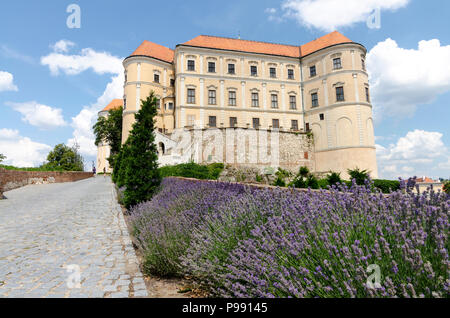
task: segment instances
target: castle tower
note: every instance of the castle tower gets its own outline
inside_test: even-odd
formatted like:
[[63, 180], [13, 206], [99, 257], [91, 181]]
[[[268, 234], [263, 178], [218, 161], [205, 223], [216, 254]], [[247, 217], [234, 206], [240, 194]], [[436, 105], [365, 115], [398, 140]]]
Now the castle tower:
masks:
[[160, 133], [170, 133], [175, 127], [174, 111], [175, 107], [174, 85], [175, 84], [173, 60], [174, 54], [173, 50], [157, 44], [145, 40], [136, 50], [133, 54], [125, 59], [123, 63], [125, 71], [123, 128], [122, 140], [123, 144], [127, 140], [133, 124], [135, 121], [135, 114], [140, 108], [142, 99], [146, 99], [149, 95], [153, 90], [158, 100], [158, 113], [156, 125]]
[[[303, 78], [303, 91], [305, 118], [305, 128], [313, 131], [315, 146], [315, 172], [325, 172], [332, 171], [341, 172], [342, 177], [348, 178], [347, 169], [361, 168], [369, 170], [373, 179], [378, 177], [376, 159], [373, 122], [368, 77], [365, 65], [366, 49], [361, 45], [353, 42], [338, 32], [334, 32], [300, 47]], [[340, 43], [317, 50], [324, 42]]]

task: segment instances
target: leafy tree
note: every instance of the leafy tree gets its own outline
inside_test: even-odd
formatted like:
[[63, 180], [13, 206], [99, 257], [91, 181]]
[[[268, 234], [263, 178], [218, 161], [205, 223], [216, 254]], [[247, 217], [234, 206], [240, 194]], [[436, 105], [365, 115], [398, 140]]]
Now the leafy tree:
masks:
[[6, 157], [6, 156], [0, 153], [0, 163], [7, 158]]
[[123, 107], [122, 107], [108, 111], [108, 116], [100, 116], [96, 123], [93, 127], [94, 133], [96, 137], [95, 144], [97, 146], [103, 142], [108, 144], [111, 148], [110, 157], [106, 159], [109, 161], [110, 166], [114, 168], [117, 157], [121, 149], [122, 135], [122, 127]]
[[327, 175], [326, 179], [330, 187], [331, 186], [336, 185], [341, 183], [342, 181], [341, 176], [340, 178], [340, 173], [333, 172], [329, 172], [331, 173]]
[[130, 156], [129, 145], [129, 140], [127, 140], [127, 142], [123, 145], [121, 150], [117, 159], [118, 160], [116, 166], [113, 171], [113, 177], [115, 181], [114, 181], [119, 188], [125, 186], [126, 175], [126, 171], [127, 169]]
[[44, 169], [51, 170], [74, 171], [84, 171], [84, 161], [81, 155], [79, 154], [77, 145], [70, 147], [64, 144], [57, 144], [54, 148], [47, 156], [47, 162], [43, 166]]
[[136, 121], [129, 136], [129, 146], [125, 174], [125, 182], [124, 203], [127, 208], [140, 203], [151, 199], [161, 182], [161, 177], [158, 168], [158, 156], [157, 148], [154, 142], [155, 138], [154, 132], [155, 126], [154, 118], [157, 114], [157, 99], [152, 91], [150, 95], [146, 100], [141, 101], [142, 105], [140, 111], [135, 115]]
[[367, 180], [370, 178], [369, 171], [365, 170], [361, 170], [358, 168], [351, 170], [350, 168], [348, 171], [349, 176], [350, 174], [351, 180], [355, 179], [357, 185], [364, 185], [366, 180]]
[[444, 185], [443, 189], [445, 193], [450, 194], [450, 181], [447, 181]]

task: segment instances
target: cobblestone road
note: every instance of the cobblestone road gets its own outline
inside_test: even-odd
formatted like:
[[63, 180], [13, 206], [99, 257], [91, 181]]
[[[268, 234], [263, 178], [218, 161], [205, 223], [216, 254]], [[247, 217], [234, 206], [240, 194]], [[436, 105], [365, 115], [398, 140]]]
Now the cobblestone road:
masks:
[[73, 183], [69, 183], [28, 186], [5, 193], [7, 200], [0, 200], [0, 297], [132, 297], [148, 297], [146, 286], [138, 267], [138, 263], [120, 207], [117, 203], [113, 186], [109, 178], [97, 177]]

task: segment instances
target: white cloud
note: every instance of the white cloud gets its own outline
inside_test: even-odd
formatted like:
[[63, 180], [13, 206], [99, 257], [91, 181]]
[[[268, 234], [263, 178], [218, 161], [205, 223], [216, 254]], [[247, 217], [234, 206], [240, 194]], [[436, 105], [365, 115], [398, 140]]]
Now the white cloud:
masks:
[[18, 91], [18, 87], [14, 84], [14, 79], [12, 74], [7, 72], [1, 71], [0, 72], [0, 92], [5, 91]]
[[380, 10], [393, 11], [406, 6], [409, 2], [409, 0], [319, 0], [285, 0], [282, 6], [286, 16], [293, 18], [299, 23], [308, 27], [328, 31], [332, 31], [342, 27], [347, 27], [360, 22], [365, 22], [375, 9], [379, 8]]
[[380, 167], [380, 173], [382, 177], [394, 179], [398, 177], [410, 177], [414, 175], [426, 175], [430, 176], [434, 174], [442, 173], [442, 171], [436, 170], [436, 167], [444, 168], [443, 163], [439, 164], [443, 160], [448, 160], [450, 153], [442, 140], [443, 134], [436, 132], [431, 132], [420, 130], [409, 131], [405, 136], [398, 139], [397, 142], [386, 147], [380, 145], [376, 145], [378, 163]]
[[122, 62], [123, 58], [114, 56], [107, 52], [97, 52], [90, 48], [81, 49], [81, 53], [77, 55], [68, 55], [55, 52], [41, 58], [41, 63], [48, 66], [53, 75], [57, 75], [62, 72], [68, 75], [77, 75], [89, 69], [100, 75], [107, 74], [112, 74], [111, 80], [107, 85], [103, 94], [98, 98], [96, 102], [88, 106], [84, 106], [78, 115], [72, 118], [71, 125], [74, 129], [72, 138], [68, 140], [68, 146], [78, 144], [80, 153], [86, 156], [96, 156], [97, 150], [95, 143], [95, 137], [92, 130], [92, 127], [97, 119], [97, 113], [114, 99], [123, 97], [123, 88], [124, 78]]
[[431, 103], [441, 94], [450, 91], [450, 50], [450, 46], [441, 46], [440, 41], [436, 39], [419, 42], [418, 49], [406, 49], [399, 47], [395, 40], [389, 39], [377, 44], [367, 55], [367, 65], [371, 83], [372, 98], [375, 116], [379, 121], [383, 115], [404, 117], [413, 115], [418, 105]]
[[58, 75], [61, 71], [68, 75], [77, 75], [91, 68], [96, 73], [101, 75], [104, 74], [118, 74], [123, 72], [122, 60], [106, 52], [97, 52], [89, 47], [81, 50], [80, 55], [67, 55], [55, 52], [41, 58], [41, 64], [49, 67], [52, 75]]
[[71, 47], [75, 46], [75, 43], [71, 41], [67, 40], [61, 40], [50, 46], [53, 50], [54, 52], [59, 53], [67, 53], [70, 49]]
[[34, 142], [29, 138], [20, 136], [19, 131], [8, 129], [0, 129], [0, 153], [4, 154], [7, 158], [3, 163], [20, 167], [33, 167], [41, 165], [46, 159], [48, 153], [52, 148], [48, 145]]
[[67, 125], [63, 118], [62, 110], [58, 108], [52, 108], [52, 107], [40, 104], [34, 101], [22, 103], [14, 103], [10, 102], [4, 103], [8, 106], [19, 112], [23, 115], [22, 120], [34, 126], [38, 127], [42, 129], [50, 129]]

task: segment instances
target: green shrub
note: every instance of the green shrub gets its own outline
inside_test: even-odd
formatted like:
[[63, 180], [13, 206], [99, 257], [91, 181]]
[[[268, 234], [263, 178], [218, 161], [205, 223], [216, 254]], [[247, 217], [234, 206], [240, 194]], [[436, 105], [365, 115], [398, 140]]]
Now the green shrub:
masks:
[[317, 179], [314, 175], [310, 174], [311, 175], [308, 175], [306, 182], [307, 183], [307, 187], [313, 189], [319, 189], [319, 183]]
[[329, 185], [330, 185], [328, 180], [326, 179], [319, 179], [318, 182], [319, 188], [324, 189], [328, 189]]
[[377, 179], [373, 180], [374, 184], [373, 185], [374, 187], [379, 189], [384, 193], [388, 193], [396, 191], [400, 189], [400, 182], [398, 181], [384, 180]]
[[255, 178], [256, 182], [261, 183], [263, 182], [263, 176], [262, 176], [258, 174], [257, 174]]
[[307, 184], [303, 177], [299, 176], [297, 176], [294, 180], [292, 184], [295, 188], [300, 188], [298, 189], [307, 188]]
[[340, 173], [332, 172], [325, 178], [330, 186], [337, 185], [343, 182], [340, 176]]
[[308, 168], [304, 166], [302, 166], [299, 170], [299, 175], [305, 178], [309, 175], [310, 172]]
[[286, 183], [279, 175], [275, 181], [274, 181], [273, 185], [279, 187], [286, 187]]
[[443, 189], [445, 193], [450, 194], [450, 181], [447, 181], [444, 185]]
[[366, 180], [367, 180], [370, 178], [369, 173], [369, 171], [365, 170], [361, 170], [358, 168], [351, 170], [350, 168], [348, 171], [349, 176], [350, 174], [351, 180], [355, 179], [358, 186], [359, 185], [364, 185]]
[[217, 180], [224, 169], [224, 164], [222, 163], [212, 163], [207, 166], [210, 178], [209, 179], [213, 180]]

